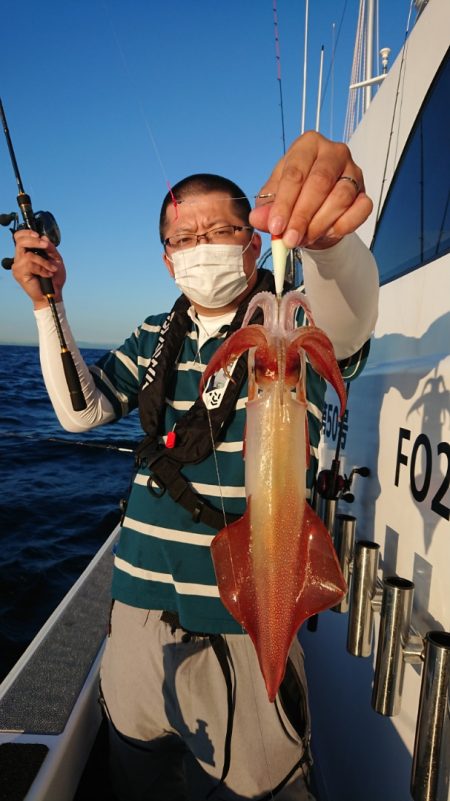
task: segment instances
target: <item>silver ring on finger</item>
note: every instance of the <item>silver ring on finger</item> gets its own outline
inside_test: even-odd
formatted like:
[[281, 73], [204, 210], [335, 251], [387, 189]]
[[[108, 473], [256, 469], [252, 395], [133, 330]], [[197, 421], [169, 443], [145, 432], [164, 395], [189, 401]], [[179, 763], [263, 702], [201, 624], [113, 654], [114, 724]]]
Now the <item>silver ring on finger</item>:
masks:
[[350, 181], [354, 186], [356, 190], [356, 193], [359, 194], [360, 190], [360, 188], [358, 182], [351, 176], [346, 175], [342, 175], [338, 180], [343, 180]]

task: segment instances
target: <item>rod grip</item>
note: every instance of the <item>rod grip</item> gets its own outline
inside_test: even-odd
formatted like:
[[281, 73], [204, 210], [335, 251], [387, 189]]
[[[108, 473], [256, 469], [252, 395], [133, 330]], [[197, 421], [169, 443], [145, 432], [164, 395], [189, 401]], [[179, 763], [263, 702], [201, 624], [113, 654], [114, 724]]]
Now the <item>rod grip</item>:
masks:
[[[44, 296], [48, 297], [49, 296], [54, 297], [55, 294], [52, 279], [47, 277], [37, 276], [40, 284], [41, 290]], [[45, 250], [39, 249], [28, 249], [32, 252], [40, 256], [46, 260], [50, 260]]]
[[[39, 226], [32, 208], [30, 196], [24, 192], [20, 192], [17, 198], [17, 202], [22, 213], [25, 227], [40, 234]], [[38, 276], [39, 281], [43, 294], [48, 297], [54, 297], [54, 287], [51, 279]], [[40, 256], [46, 260], [50, 260], [48, 254], [43, 249], [32, 249], [31, 247], [30, 251]]]
[[47, 297], [50, 296], [54, 297], [55, 293], [52, 281], [50, 278], [38, 276], [42, 294]]
[[61, 356], [65, 375], [70, 395], [72, 406], [75, 411], [81, 411], [86, 408], [87, 404], [83, 394], [79, 377], [70, 351], [66, 349], [61, 351]]

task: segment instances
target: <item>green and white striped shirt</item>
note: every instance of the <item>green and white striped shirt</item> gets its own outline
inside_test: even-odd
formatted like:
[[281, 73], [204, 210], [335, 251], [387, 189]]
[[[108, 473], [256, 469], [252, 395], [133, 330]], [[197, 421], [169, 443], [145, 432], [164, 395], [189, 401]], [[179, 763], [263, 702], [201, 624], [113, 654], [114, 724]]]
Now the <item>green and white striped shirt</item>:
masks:
[[[194, 522], [189, 513], [166, 493], [157, 499], [147, 488], [149, 471], [140, 467], [134, 478], [115, 559], [112, 592], [115, 599], [136, 607], [177, 612], [184, 628], [192, 631], [214, 633], [240, 633], [241, 628], [221, 604], [209, 548], [216, 531], [200, 522]], [[234, 411], [222, 429], [222, 438], [215, 451], [201, 463], [185, 465], [182, 472], [193, 488], [215, 506], [233, 514], [242, 514], [245, 509], [244, 464], [242, 454], [247, 386], [245, 382]], [[138, 392], [157, 342], [161, 326], [167, 315], [161, 314], [147, 319], [121, 347], [105, 355], [91, 370], [96, 384], [112, 403], [118, 418], [135, 409], [138, 402]], [[200, 377], [209, 360], [224, 339], [226, 327], [204, 343], [199, 352], [197, 328], [192, 320], [169, 382], [164, 413], [165, 432], [169, 432], [197, 398]], [[320, 435], [325, 383], [308, 365], [307, 395], [311, 461], [306, 483], [310, 488], [317, 468], [317, 451]], [[354, 359], [347, 372], [354, 372]]]

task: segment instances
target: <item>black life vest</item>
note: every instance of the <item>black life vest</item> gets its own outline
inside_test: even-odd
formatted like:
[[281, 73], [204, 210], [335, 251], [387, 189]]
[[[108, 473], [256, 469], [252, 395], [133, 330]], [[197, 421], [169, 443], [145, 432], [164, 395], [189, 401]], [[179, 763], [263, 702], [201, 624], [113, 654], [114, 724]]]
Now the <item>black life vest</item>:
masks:
[[[198, 398], [177, 423], [175, 429], [175, 446], [167, 449], [162, 439], [165, 401], [167, 386], [191, 322], [187, 312], [191, 302], [182, 294], [177, 300], [162, 326], [156, 347], [139, 390], [138, 400], [141, 423], [146, 435], [136, 450], [137, 465], [149, 468], [150, 474], [148, 488], [153, 495], [160, 495], [167, 491], [171, 497], [189, 511], [195, 523], [200, 521], [218, 530], [225, 525], [224, 512], [213, 506], [194, 490], [180, 471], [184, 464], [201, 462], [211, 454], [224, 424], [235, 408], [248, 368], [246, 353], [238, 359], [233, 371], [233, 380], [229, 381], [220, 404], [217, 408], [208, 410], [202, 398]], [[227, 333], [226, 338], [241, 327], [249, 302], [258, 293], [264, 291], [274, 291], [273, 273], [259, 268], [257, 284], [239, 306]], [[262, 321], [261, 309], [257, 309], [249, 322], [254, 323]], [[227, 515], [227, 524], [237, 519], [237, 515]]]

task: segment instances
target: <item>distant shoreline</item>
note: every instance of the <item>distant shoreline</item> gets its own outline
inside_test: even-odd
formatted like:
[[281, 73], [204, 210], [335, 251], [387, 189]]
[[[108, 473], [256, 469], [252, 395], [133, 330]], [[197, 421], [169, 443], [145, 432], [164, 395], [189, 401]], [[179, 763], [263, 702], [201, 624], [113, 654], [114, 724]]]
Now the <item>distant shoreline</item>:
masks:
[[[78, 347], [84, 349], [109, 350], [118, 346], [116, 343], [96, 343], [86, 342], [80, 341], [82, 342], [77, 342]], [[10, 341], [8, 342], [0, 342], [0, 347], [31, 347], [38, 348], [38, 342], [18, 342]]]

